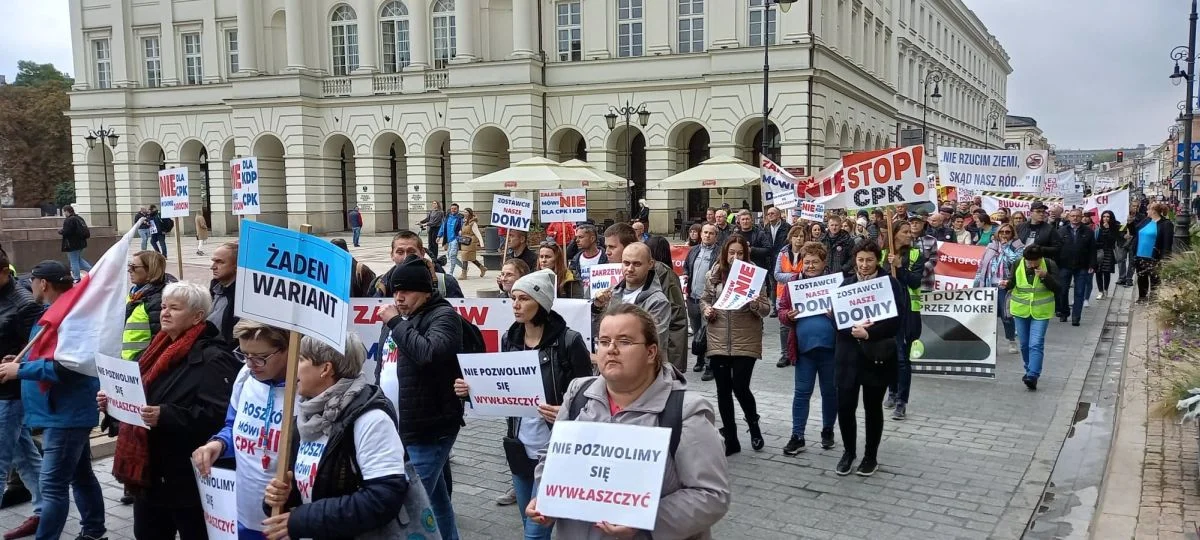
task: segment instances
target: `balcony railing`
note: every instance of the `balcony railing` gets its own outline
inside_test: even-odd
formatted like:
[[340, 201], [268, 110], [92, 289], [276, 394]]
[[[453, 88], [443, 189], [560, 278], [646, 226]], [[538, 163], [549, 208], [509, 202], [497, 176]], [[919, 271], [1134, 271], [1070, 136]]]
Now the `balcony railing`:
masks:
[[322, 82], [322, 89], [324, 97], [332, 97], [349, 96], [351, 93], [351, 80], [347, 77], [327, 77]]
[[449, 75], [448, 70], [442, 69], [438, 70], [425, 71], [425, 86], [426, 90], [440, 89], [448, 86], [449, 80]]
[[401, 74], [397, 73], [388, 73], [384, 74], [374, 74], [372, 89], [374, 94], [397, 94], [402, 92], [403, 88]]

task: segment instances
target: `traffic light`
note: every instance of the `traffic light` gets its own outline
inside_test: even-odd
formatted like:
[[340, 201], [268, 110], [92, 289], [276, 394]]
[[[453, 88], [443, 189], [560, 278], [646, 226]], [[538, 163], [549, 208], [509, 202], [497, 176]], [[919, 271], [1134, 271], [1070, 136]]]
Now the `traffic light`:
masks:
[[1124, 155], [1123, 151], [1117, 151], [1116, 154], [1116, 162], [1121, 163], [1119, 162], [1123, 162], [1123, 159]]

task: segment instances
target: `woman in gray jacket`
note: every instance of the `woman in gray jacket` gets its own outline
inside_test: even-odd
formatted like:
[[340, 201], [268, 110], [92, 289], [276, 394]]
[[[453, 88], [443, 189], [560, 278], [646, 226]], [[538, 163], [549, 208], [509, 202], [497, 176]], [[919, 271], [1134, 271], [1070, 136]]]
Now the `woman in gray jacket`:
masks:
[[[556, 422], [579, 421], [667, 427], [670, 422], [659, 420], [672, 416], [678, 417], [677, 442], [667, 459], [654, 530], [647, 531], [610, 523], [594, 523], [568, 519], [556, 520], [539, 512], [536, 498], [529, 503], [525, 514], [543, 526], [555, 523], [558, 538], [589, 540], [649, 538], [680, 540], [707, 540], [712, 538], [711, 529], [728, 511], [730, 500], [730, 480], [720, 437], [715, 427], [712, 405], [698, 395], [688, 392], [682, 376], [665, 361], [654, 322], [645, 311], [632, 304], [618, 304], [608, 311], [601, 322], [595, 359], [600, 376], [575, 379], [567, 391]], [[546, 453], [543, 449], [535, 474], [535, 485], [542, 483]]]

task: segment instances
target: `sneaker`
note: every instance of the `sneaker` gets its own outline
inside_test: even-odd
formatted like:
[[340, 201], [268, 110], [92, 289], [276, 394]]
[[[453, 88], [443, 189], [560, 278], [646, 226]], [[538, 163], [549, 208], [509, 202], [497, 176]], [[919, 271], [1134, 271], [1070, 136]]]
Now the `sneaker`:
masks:
[[906, 419], [906, 404], [900, 404], [896, 405], [893, 411], [892, 418], [894, 420], [898, 420], [898, 421]]
[[1037, 383], [1037, 379], [1027, 375], [1022, 378], [1023, 382], [1029, 390], [1036, 390]]
[[702, 375], [701, 380], [704, 381], [711, 381], [714, 379], [714, 375], [711, 369], [711, 365], [707, 365]]
[[790, 439], [783, 449], [783, 454], [787, 456], [793, 456], [803, 452], [806, 450], [805, 445], [805, 440], [802, 438], [795, 435], [792, 435]]
[[698, 361], [693, 368], [692, 371], [697, 373], [701, 372], [705, 370], [705, 362], [702, 361]]
[[776, 366], [778, 368], [785, 368], [789, 366], [790, 362], [785, 358], [781, 358], [777, 361]]
[[36, 532], [40, 522], [40, 516], [35, 515], [26, 519], [21, 525], [3, 534], [4, 540], [13, 540], [30, 536], [33, 536]]
[[832, 430], [823, 430], [821, 434], [821, 447], [826, 450], [831, 449], [835, 446], [834, 436]]
[[1072, 321], [1071, 324], [1071, 326], [1075, 327], [1079, 327], [1081, 325], [1080, 321]]
[[889, 392], [886, 397], [883, 406], [884, 408], [891, 409], [896, 406], [896, 402], [894, 394]]
[[855, 457], [852, 453], [844, 453], [837, 465], [835, 471], [838, 476], [845, 476], [851, 474]]
[[1083, 304], [1085, 308], [1091, 307], [1090, 306], [1090, 301], [1085, 299]]
[[505, 494], [501, 496], [496, 498], [495, 501], [498, 506], [506, 506], [515, 504], [517, 500], [514, 488], [510, 487]]
[[1098, 292], [1096, 298], [1098, 300], [1103, 300], [1104, 298], [1104, 292]]
[[877, 460], [868, 458], [863, 460], [860, 464], [856, 472], [858, 476], [868, 477], [873, 475], [876, 471], [878, 467]]
[[1008, 340], [1008, 353], [1013, 354], [1019, 353], [1019, 348], [1015, 340]]

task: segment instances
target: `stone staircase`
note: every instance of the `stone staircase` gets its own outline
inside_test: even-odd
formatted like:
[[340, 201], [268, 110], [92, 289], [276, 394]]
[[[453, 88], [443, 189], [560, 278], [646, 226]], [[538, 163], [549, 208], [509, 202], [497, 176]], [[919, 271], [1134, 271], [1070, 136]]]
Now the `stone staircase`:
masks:
[[[13, 264], [21, 274], [42, 260], [53, 259], [67, 263], [67, 257], [61, 250], [61, 237], [58, 233], [62, 226], [64, 218], [60, 216], [43, 217], [40, 208], [0, 208], [0, 244], [8, 254]], [[105, 227], [90, 227], [91, 237], [88, 241], [88, 247], [85, 251], [85, 259], [93, 263], [119, 238], [112, 229]]]

